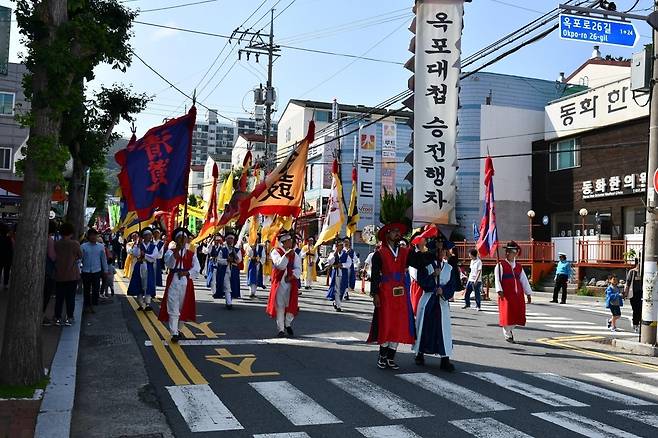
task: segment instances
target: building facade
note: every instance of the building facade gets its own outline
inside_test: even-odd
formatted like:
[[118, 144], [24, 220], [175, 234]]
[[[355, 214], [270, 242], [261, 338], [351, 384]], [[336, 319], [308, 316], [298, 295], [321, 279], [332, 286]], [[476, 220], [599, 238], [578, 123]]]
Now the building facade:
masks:
[[[251, 134], [239, 134], [233, 146], [231, 163], [234, 169], [242, 166], [247, 151], [251, 151], [252, 155], [252, 160], [255, 162], [262, 160], [265, 156], [265, 138], [263, 135]], [[269, 159], [273, 159], [274, 157], [277, 140], [276, 136], [270, 137], [270, 150], [267, 156]]]

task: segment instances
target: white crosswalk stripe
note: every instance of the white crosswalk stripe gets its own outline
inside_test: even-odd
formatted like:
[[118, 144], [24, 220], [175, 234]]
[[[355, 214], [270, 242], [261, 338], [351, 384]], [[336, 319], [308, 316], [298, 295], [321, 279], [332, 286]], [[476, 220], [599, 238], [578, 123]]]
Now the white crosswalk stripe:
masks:
[[576, 334], [589, 335], [609, 336], [618, 337], [628, 337], [632, 336], [637, 337], [637, 334], [632, 332], [626, 332], [622, 331], [616, 332], [612, 332], [608, 329], [600, 328], [602, 329], [582, 330], [575, 330], [572, 332]]
[[166, 388], [179, 411], [192, 432], [212, 432], [219, 431], [240, 430], [244, 428], [217, 396], [208, 385], [181, 385], [179, 386], [167, 386]]
[[652, 379], [657, 380], [658, 380], [658, 372], [637, 372], [635, 374]]
[[658, 387], [641, 382], [638, 382], [606, 373], [583, 373], [584, 376], [598, 380], [615, 385], [621, 386], [633, 390], [647, 393], [656, 396], [658, 393]]
[[628, 419], [640, 422], [656, 428], [658, 428], [658, 415], [646, 412], [634, 410], [614, 410], [609, 412], [619, 415]]
[[301, 426], [342, 423], [343, 422], [317, 403], [311, 398], [286, 381], [274, 381], [270, 382], [253, 382], [249, 384], [269, 402], [294, 425]]
[[253, 435], [253, 438], [311, 438], [307, 433], [303, 432], [290, 432], [286, 433], [281, 433], [263, 434]]
[[578, 390], [582, 392], [618, 402], [630, 406], [643, 406], [654, 405], [655, 403], [643, 400], [614, 391], [587, 383], [550, 373], [528, 373], [528, 374], [537, 378], [542, 379], [555, 384]]
[[403, 399], [391, 392], [382, 388], [362, 377], [354, 377], [352, 378], [341, 378], [329, 379], [329, 381], [344, 391], [361, 401], [390, 419], [420, 418], [434, 415]]
[[589, 328], [590, 326], [594, 326], [595, 324], [591, 322], [579, 321], [561, 321], [555, 325], [545, 324], [549, 327], [554, 327], [573, 326], [568, 328], [577, 328], [581, 326], [584, 326], [584, 328]]
[[391, 425], [387, 426], [365, 427], [360, 427], [355, 429], [360, 433], [367, 438], [421, 438], [421, 437], [409, 429], [401, 425]]
[[466, 372], [465, 374], [471, 375], [480, 379], [499, 386], [511, 391], [522, 395], [551, 406], [565, 406], [584, 407], [588, 405], [561, 395], [503, 376], [499, 374], [488, 372]]
[[472, 419], [450, 421], [451, 424], [468, 433], [478, 438], [532, 438], [531, 436], [499, 421], [492, 418], [478, 418]]
[[397, 377], [414, 384], [424, 389], [449, 400], [473, 412], [478, 412], [476, 413], [509, 410], [513, 410], [513, 408], [469, 389], [428, 373], [413, 373], [409, 374], [398, 374]]
[[639, 438], [638, 436], [614, 427], [572, 412], [564, 411], [555, 412], [533, 413], [532, 415], [542, 419], [548, 422], [562, 427], [571, 431], [590, 438]]

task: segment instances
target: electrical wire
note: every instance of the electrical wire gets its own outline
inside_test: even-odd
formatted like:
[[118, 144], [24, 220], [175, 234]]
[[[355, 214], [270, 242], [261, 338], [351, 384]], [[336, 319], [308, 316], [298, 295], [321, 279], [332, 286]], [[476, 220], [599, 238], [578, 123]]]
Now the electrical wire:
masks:
[[203, 4], [208, 3], [213, 3], [218, 1], [220, 0], [202, 0], [200, 1], [192, 2], [183, 4], [173, 5], [164, 7], [142, 10], [140, 10], [139, 13], [153, 12], [173, 9]]

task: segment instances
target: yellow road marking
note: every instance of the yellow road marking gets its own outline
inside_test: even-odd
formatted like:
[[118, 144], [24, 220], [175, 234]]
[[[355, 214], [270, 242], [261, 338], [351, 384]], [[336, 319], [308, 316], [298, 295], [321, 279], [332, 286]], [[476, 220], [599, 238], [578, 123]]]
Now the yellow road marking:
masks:
[[181, 328], [180, 331], [186, 339], [196, 339], [196, 337], [190, 329], [184, 324]]
[[[567, 344], [563, 338], [544, 338], [536, 340], [538, 342], [547, 345], [559, 347], [572, 350], [583, 354], [614, 362], [621, 363], [646, 369], [658, 371], [658, 365], [651, 364], [621, 357], [605, 353], [590, 350], [573, 345]], [[594, 336], [589, 338], [569, 339], [570, 342], [600, 339], [603, 338]]]
[[[251, 370], [256, 360], [256, 356], [253, 354], [233, 354], [228, 351], [228, 349], [220, 348], [215, 349], [218, 354], [216, 355], [206, 355], [206, 359], [211, 362], [221, 365], [235, 372], [235, 374], [221, 374], [222, 378], [243, 377], [279, 376], [279, 372], [255, 372]], [[228, 361], [227, 358], [237, 358], [241, 359], [239, 364]]]

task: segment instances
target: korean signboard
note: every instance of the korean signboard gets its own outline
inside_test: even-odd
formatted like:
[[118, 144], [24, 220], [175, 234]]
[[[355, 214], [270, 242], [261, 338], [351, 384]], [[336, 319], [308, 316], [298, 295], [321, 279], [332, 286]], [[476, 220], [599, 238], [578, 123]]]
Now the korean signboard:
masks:
[[375, 126], [364, 127], [359, 130], [358, 173], [358, 199], [357, 203], [360, 217], [358, 229], [363, 229], [363, 227], [374, 223], [375, 219], [374, 215], [376, 195], [375, 188], [375, 168], [376, 146], [376, 135]]
[[397, 148], [396, 135], [397, 131], [395, 123], [389, 122], [383, 122], [382, 126], [382, 186], [387, 192], [394, 193], [396, 189], [396, 173], [397, 167], [396, 163], [397, 157]]
[[463, 0], [422, 0], [417, 2], [415, 52], [414, 126], [413, 195], [413, 220], [415, 224], [431, 223], [444, 224], [455, 222], [456, 158], [457, 119], [461, 47], [460, 43], [464, 8]]
[[630, 79], [625, 79], [592, 89], [552, 103], [546, 107], [545, 130], [545, 140], [574, 135], [581, 132], [608, 126], [618, 123], [643, 117], [649, 116], [649, 105], [646, 105], [648, 97], [646, 93], [633, 93], [630, 88]]
[[584, 200], [628, 195], [645, 192], [647, 185], [647, 176], [645, 172], [637, 174], [618, 175], [590, 180], [583, 181], [579, 184], [578, 189]]
[[326, 137], [324, 141], [324, 149], [322, 154], [323, 170], [323, 188], [327, 189], [331, 189], [332, 177], [332, 165], [334, 157], [334, 154], [337, 149], [337, 140], [331, 137]]
[[5, 7], [0, 7], [0, 75], [7, 75], [8, 73], [9, 52], [10, 46], [10, 35], [12, 12], [11, 8]]

